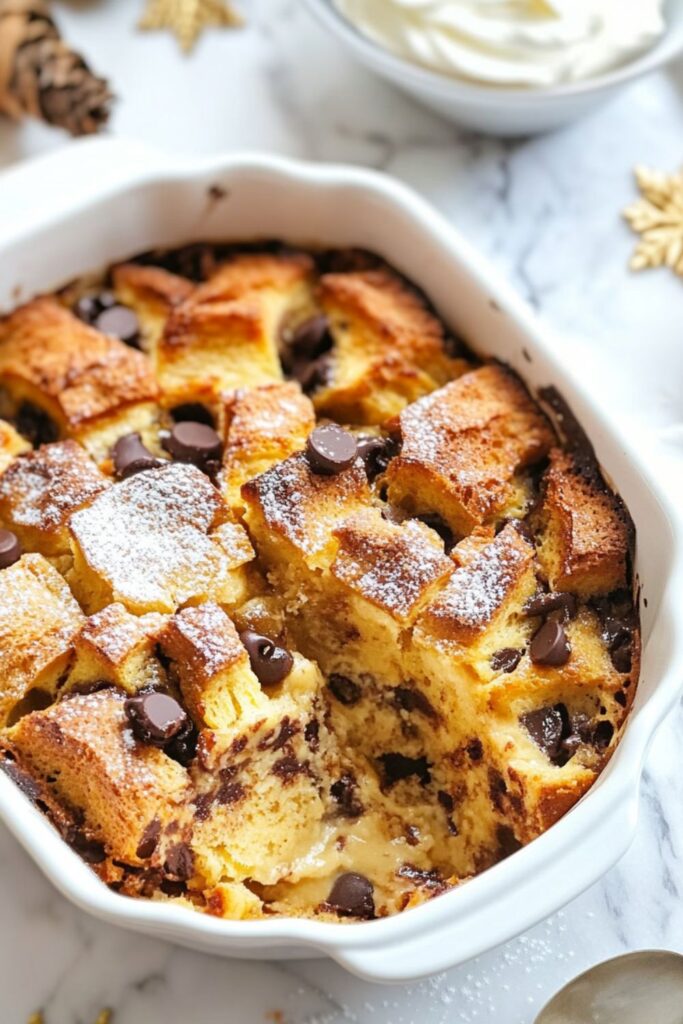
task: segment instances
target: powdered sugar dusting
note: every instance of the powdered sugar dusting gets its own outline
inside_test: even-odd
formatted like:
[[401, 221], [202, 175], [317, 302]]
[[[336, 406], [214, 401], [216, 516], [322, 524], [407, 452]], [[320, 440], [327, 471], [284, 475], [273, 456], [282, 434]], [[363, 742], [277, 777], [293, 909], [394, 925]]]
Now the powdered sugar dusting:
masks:
[[332, 528], [358, 503], [369, 498], [366, 475], [359, 459], [354, 466], [335, 476], [316, 475], [311, 472], [304, 455], [294, 455], [256, 479], [255, 484], [262, 512], [269, 526], [285, 536], [306, 554], [311, 555], [323, 549], [329, 541]]
[[346, 523], [338, 532], [340, 549], [332, 568], [332, 573], [367, 599], [400, 617], [407, 617], [432, 584], [450, 574], [454, 566], [441, 549], [428, 541], [420, 524], [410, 520], [400, 526], [390, 525], [371, 513], [363, 513]]
[[171, 652], [173, 648], [173, 633], [175, 632], [186, 641], [191, 650], [184, 646], [182, 653], [192, 666], [208, 676], [213, 676], [241, 658], [246, 658], [246, 652], [240, 641], [232, 621], [220, 607], [213, 602], [206, 602], [199, 606], [185, 609], [174, 617], [169, 633]]
[[430, 607], [428, 611], [430, 617], [456, 627], [460, 625], [471, 628], [481, 627], [487, 624], [504, 602], [511, 588], [519, 577], [521, 571], [533, 556], [532, 549], [520, 536], [513, 526], [508, 526], [469, 564], [456, 570], [441, 595]]
[[68, 440], [44, 446], [17, 458], [0, 478], [0, 502], [10, 523], [50, 531], [62, 526], [74, 511], [93, 499], [110, 485], [81, 447], [73, 441]]
[[138, 474], [100, 495], [91, 506], [73, 515], [70, 521], [71, 529], [90, 567], [109, 584], [114, 597], [136, 611], [153, 610], [171, 611], [193, 597], [210, 593], [220, 575], [229, 569], [225, 554], [207, 535], [222, 506], [221, 499], [205, 475], [192, 465], [171, 464]]

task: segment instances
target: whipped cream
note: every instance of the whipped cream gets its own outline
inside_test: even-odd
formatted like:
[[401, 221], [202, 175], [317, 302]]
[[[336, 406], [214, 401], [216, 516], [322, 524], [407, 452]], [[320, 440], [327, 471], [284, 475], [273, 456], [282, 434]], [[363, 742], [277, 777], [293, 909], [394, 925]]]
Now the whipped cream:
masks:
[[338, 9], [361, 33], [401, 57], [441, 73], [494, 86], [543, 87], [590, 78], [625, 63], [654, 44], [664, 31], [663, 0], [332, 0]]

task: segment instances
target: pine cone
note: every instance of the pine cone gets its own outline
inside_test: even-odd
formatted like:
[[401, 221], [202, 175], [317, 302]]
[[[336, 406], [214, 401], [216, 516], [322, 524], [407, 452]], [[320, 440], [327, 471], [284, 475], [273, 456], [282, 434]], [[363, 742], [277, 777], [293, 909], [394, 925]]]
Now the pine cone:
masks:
[[75, 136], [94, 133], [107, 122], [112, 97], [106, 80], [95, 76], [81, 57], [72, 51], [62, 39], [44, 0], [0, 0], [0, 111], [16, 119], [33, 116], [65, 129]]

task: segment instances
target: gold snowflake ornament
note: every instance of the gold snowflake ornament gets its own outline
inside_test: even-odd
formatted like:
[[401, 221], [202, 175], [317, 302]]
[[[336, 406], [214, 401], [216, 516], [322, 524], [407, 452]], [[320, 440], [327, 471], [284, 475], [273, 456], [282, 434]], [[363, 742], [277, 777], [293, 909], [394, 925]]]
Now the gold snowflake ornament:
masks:
[[643, 197], [624, 210], [624, 217], [634, 231], [640, 234], [641, 238], [633, 254], [630, 265], [633, 270], [665, 266], [670, 267], [677, 274], [683, 277], [683, 171], [672, 175], [667, 175], [641, 167], [635, 169], [636, 182]]
[[227, 0], [147, 0], [147, 6], [139, 23], [140, 28], [149, 30], [170, 29], [176, 36], [183, 50], [188, 53], [205, 27], [234, 27], [242, 24], [242, 19]]

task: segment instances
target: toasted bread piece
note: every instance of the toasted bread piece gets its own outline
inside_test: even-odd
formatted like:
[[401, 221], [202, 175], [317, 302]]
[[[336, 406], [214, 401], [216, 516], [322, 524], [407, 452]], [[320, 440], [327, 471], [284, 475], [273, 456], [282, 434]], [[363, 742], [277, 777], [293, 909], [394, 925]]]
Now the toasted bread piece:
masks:
[[609, 490], [597, 474], [586, 474], [569, 453], [556, 448], [551, 453], [550, 466], [544, 478], [544, 498], [536, 518], [539, 532], [539, 556], [544, 570], [554, 589], [570, 591], [583, 597], [603, 595], [626, 585], [628, 556], [631, 543], [631, 529], [622, 504]]
[[446, 353], [443, 325], [429, 310], [416, 292], [389, 270], [370, 270], [358, 272], [326, 274], [320, 280], [317, 296], [320, 305], [329, 319], [335, 345], [328, 359], [327, 381], [313, 395], [317, 411], [344, 422], [363, 424], [378, 424], [399, 412], [405, 405], [430, 392], [469, 367], [463, 359], [451, 359]]
[[194, 283], [160, 267], [129, 263], [116, 266], [112, 272], [114, 288], [117, 298], [136, 312], [140, 324], [143, 348], [154, 359], [156, 348], [171, 310], [190, 297], [195, 287]]
[[30, 691], [41, 691], [42, 695], [53, 695], [70, 662], [73, 651], [73, 641], [85, 618], [60, 574], [40, 554], [26, 554], [17, 562], [0, 572], [0, 724], [4, 724], [31, 706]]
[[186, 705], [198, 726], [225, 731], [254, 710], [267, 706], [267, 699], [262, 693], [258, 680], [251, 670], [248, 655], [231, 620], [215, 602], [207, 602], [199, 606], [183, 609], [171, 618], [161, 639], [162, 649], [171, 662]]
[[438, 643], [469, 645], [485, 631], [498, 626], [501, 619], [512, 612], [520, 613], [524, 603], [536, 591], [535, 554], [533, 546], [511, 525], [507, 525], [480, 553], [454, 572], [443, 589], [425, 609], [419, 620], [420, 631], [429, 635]]
[[22, 437], [12, 425], [3, 420], [0, 420], [0, 473], [3, 473], [12, 462], [16, 456], [30, 450], [31, 446], [26, 439]]
[[312, 473], [304, 453], [293, 455], [242, 487], [242, 495], [247, 506], [246, 519], [251, 533], [256, 539], [260, 550], [273, 562], [304, 561], [311, 566], [333, 555], [335, 543], [331, 530], [343, 519], [369, 502], [370, 494], [366, 474], [360, 458], [348, 469], [334, 476], [325, 476]]
[[[158, 391], [151, 364], [145, 355], [87, 325], [51, 297], [37, 298], [20, 308], [0, 323], [0, 384], [16, 409], [26, 401], [45, 412], [54, 422], [61, 436], [73, 437], [87, 445], [89, 434], [126, 417], [132, 408], [144, 406], [153, 411]], [[120, 432], [126, 432], [125, 422]]]
[[[374, 606], [403, 624], [410, 622], [419, 609], [453, 572], [453, 561], [444, 554], [441, 540], [435, 533], [417, 521], [411, 520], [399, 525], [387, 522], [377, 509], [367, 509], [344, 520], [334, 531], [339, 545], [331, 570], [332, 577], [350, 589], [361, 604]], [[370, 608], [361, 607], [359, 617], [370, 614]]]
[[438, 514], [456, 535], [463, 536], [479, 525], [502, 515], [517, 512], [520, 499], [520, 485], [515, 478], [520, 471], [544, 457], [554, 440], [550, 427], [516, 377], [501, 366], [490, 365], [468, 373], [405, 409], [398, 418], [395, 429], [402, 445], [400, 454], [390, 462], [386, 477], [389, 499], [415, 514]]
[[224, 442], [223, 469], [223, 492], [229, 505], [238, 512], [244, 508], [240, 488], [244, 483], [266, 471], [277, 462], [304, 448], [308, 436], [315, 426], [315, 414], [312, 404], [295, 383], [277, 383], [254, 388], [239, 389], [225, 396], [221, 411], [221, 432]]
[[47, 556], [61, 556], [71, 552], [67, 525], [71, 514], [90, 502], [109, 486], [110, 482], [99, 470], [80, 445], [71, 440], [44, 445], [17, 458], [0, 478], [0, 520], [18, 536], [24, 549], [37, 551]]
[[215, 406], [221, 392], [247, 385], [254, 386], [283, 379], [278, 352], [279, 327], [287, 312], [306, 302], [310, 289], [311, 258], [301, 254], [241, 254], [221, 266], [205, 284], [199, 286], [187, 300], [172, 311], [157, 347], [156, 367], [166, 406], [193, 401]]
[[138, 474], [102, 493], [90, 506], [74, 514], [69, 521], [74, 547], [74, 566], [69, 580], [83, 607], [91, 614], [118, 600], [136, 614], [153, 611], [173, 612], [182, 605], [212, 598], [231, 606], [246, 599], [246, 579], [243, 568], [250, 548], [241, 528], [230, 522], [228, 509], [206, 476], [192, 465], [169, 464]]
[[22, 766], [40, 780], [45, 781], [67, 807], [72, 809], [94, 836], [105, 844], [106, 853], [115, 860], [137, 865], [148, 859], [138, 856], [138, 849], [147, 829], [155, 821], [159, 823], [160, 849], [165, 843], [164, 830], [176, 826], [175, 841], [181, 838], [178, 826], [188, 794], [188, 776], [186, 770], [154, 746], [136, 741], [124, 712], [125, 695], [111, 688], [94, 693], [73, 695], [45, 709], [25, 716], [6, 735]]
[[166, 682], [166, 674], [156, 655], [156, 645], [165, 621], [164, 617], [156, 613], [134, 616], [121, 604], [114, 603], [88, 618], [74, 639], [75, 657], [65, 688], [69, 690], [83, 688], [95, 683], [104, 682], [115, 685], [131, 694], [143, 689], [160, 686]]

